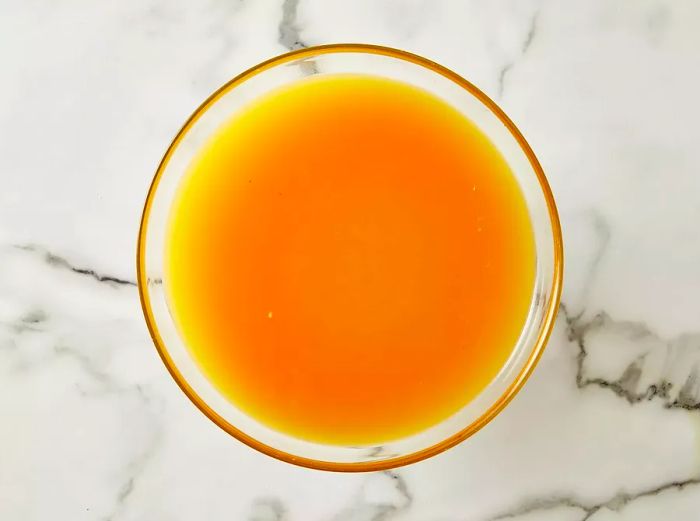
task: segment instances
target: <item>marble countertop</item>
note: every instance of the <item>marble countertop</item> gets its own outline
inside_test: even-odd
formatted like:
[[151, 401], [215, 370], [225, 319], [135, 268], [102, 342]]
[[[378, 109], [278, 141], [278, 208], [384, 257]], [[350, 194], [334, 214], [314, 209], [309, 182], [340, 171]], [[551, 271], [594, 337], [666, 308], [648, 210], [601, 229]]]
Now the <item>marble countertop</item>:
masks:
[[[302, 0], [64, 2], [5, 0], [0, 5], [0, 497], [1, 520], [288, 521], [521, 521], [698, 520], [700, 516], [700, 105], [700, 4], [692, 0], [596, 1]], [[563, 304], [549, 347], [530, 381], [507, 409], [472, 439], [433, 459], [391, 472], [351, 475], [317, 472], [284, 464], [247, 449], [205, 419], [177, 388], [158, 359], [143, 321], [134, 280], [134, 241], [144, 196], [161, 155], [182, 122], [204, 97], [237, 72], [286, 49], [336, 41], [362, 41], [404, 48], [439, 61], [467, 77], [500, 103], [528, 138], [547, 172], [559, 205], [565, 235], [567, 264]]]

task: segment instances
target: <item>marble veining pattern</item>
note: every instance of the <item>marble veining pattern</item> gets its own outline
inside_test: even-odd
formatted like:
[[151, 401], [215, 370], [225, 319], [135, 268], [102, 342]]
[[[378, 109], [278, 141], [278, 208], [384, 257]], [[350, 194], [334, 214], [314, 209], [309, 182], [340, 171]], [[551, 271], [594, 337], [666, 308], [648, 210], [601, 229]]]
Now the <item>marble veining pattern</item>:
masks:
[[[0, 520], [135, 520], [355, 521], [541, 521], [696, 520], [700, 518], [700, 208], [700, 105], [696, 101], [700, 86], [700, 4], [689, 0], [602, 1], [568, 3], [543, 0], [484, 2], [465, 0], [257, 0], [63, 2], [6, 0], [0, 4], [0, 181]], [[464, 75], [500, 103], [523, 131], [541, 160], [557, 198], [565, 234], [567, 269], [563, 302], [551, 343], [530, 381], [506, 411], [473, 438], [435, 459], [390, 472], [356, 475], [320, 473], [279, 463], [236, 443], [197, 412], [170, 379], [153, 349], [139, 309], [134, 270], [134, 247], [141, 206], [156, 164], [180, 124], [205, 96], [241, 70], [285, 50], [338, 41], [362, 41], [399, 47], [433, 58]]]

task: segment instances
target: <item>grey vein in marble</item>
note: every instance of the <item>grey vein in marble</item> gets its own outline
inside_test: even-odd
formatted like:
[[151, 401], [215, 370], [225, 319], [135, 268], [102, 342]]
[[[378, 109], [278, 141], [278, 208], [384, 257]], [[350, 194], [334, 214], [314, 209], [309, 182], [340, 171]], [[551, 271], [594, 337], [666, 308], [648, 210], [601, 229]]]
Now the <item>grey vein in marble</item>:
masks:
[[[413, 496], [404, 479], [395, 471], [384, 471], [377, 474], [371, 475], [358, 492], [351, 504], [332, 517], [331, 521], [386, 521], [408, 510], [413, 503]], [[368, 489], [372, 487], [372, 481], [379, 478], [390, 480], [391, 487], [396, 497], [383, 499], [379, 501], [373, 501], [368, 498]]]
[[40, 332], [44, 330], [42, 324], [48, 321], [48, 315], [42, 309], [35, 309], [27, 312], [16, 321], [8, 322], [0, 322], [0, 325], [8, 328], [18, 335], [26, 332]]
[[586, 276], [587, 283], [583, 289], [584, 296], [584, 301], [590, 291], [591, 285], [597, 273], [603, 259], [608, 249], [612, 235], [611, 229], [609, 224], [603, 216], [596, 212], [591, 212], [592, 226], [598, 241], [598, 243], [588, 269]]
[[[539, 11], [535, 11], [530, 20], [529, 27], [520, 49], [520, 58], [522, 58], [530, 49], [536, 34], [539, 15]], [[516, 60], [510, 60], [499, 70], [498, 79], [498, 84], [497, 91], [499, 99], [503, 97], [505, 88], [505, 83], [506, 77], [515, 65]]]
[[55, 267], [69, 270], [77, 274], [90, 277], [98, 282], [114, 285], [136, 286], [136, 282], [126, 279], [100, 273], [96, 270], [84, 267], [79, 267], [74, 265], [66, 259], [52, 252], [45, 248], [35, 244], [22, 244], [20, 245], [14, 245], [14, 248], [40, 255], [48, 265]]
[[[125, 467], [127, 476], [118, 491], [116, 495], [112, 513], [105, 518], [105, 521], [115, 521], [124, 509], [127, 508], [128, 501], [134, 492], [138, 481], [162, 445], [162, 440], [164, 436], [164, 429], [160, 421], [156, 419], [155, 415], [152, 415], [154, 421], [153, 422], [150, 439], [143, 449], [133, 458], [129, 461]], [[143, 407], [152, 412], [152, 398], [146, 392], [142, 386], [138, 384], [128, 389], [132, 392], [135, 392]]]
[[406, 481], [395, 471], [385, 471], [384, 474], [391, 478], [394, 482], [394, 485], [402, 500], [399, 505], [394, 507], [394, 511], [403, 511], [409, 509], [413, 503], [413, 496], [407, 485]]
[[36, 325], [44, 322], [48, 320], [48, 316], [45, 311], [40, 309], [36, 309], [28, 312], [23, 316], [21, 318], [21, 322], [27, 324]]
[[[298, 8], [300, 0], [283, 0], [282, 9], [282, 14], [278, 30], [279, 37], [278, 42], [290, 51], [309, 47], [307, 43], [302, 39], [300, 34], [301, 30], [298, 24]], [[319, 71], [316, 60], [310, 59], [305, 59], [298, 62], [303, 76], [310, 76], [318, 73]]]
[[[121, 390], [112, 377], [98, 366], [89, 356], [77, 349], [62, 344], [53, 346], [53, 353], [59, 358], [67, 358], [73, 360], [81, 368], [83, 372], [91, 377], [94, 381], [100, 385], [102, 391], [108, 392]], [[90, 393], [79, 387], [80, 394], [87, 395]]]
[[[630, 337], [635, 340], [646, 339], [651, 340], [655, 349], [666, 349], [670, 352], [675, 347], [684, 347], [700, 353], [700, 333], [691, 332], [682, 334], [669, 341], [665, 341], [652, 331], [643, 323], [614, 320], [604, 312], [600, 312], [587, 322], [582, 319], [583, 311], [576, 315], [571, 315], [563, 303], [561, 309], [566, 323], [569, 340], [578, 346], [576, 384], [579, 389], [595, 386], [612, 391], [614, 394], [632, 404], [657, 398], [663, 401], [665, 408], [680, 408], [688, 410], [700, 410], [700, 378], [697, 365], [690, 366], [685, 373], [685, 379], [682, 384], [663, 377], [641, 390], [637, 389], [642, 377], [645, 354], [635, 357], [619, 377], [615, 380], [589, 375], [586, 369], [586, 360], [589, 354], [587, 343], [587, 336], [595, 331], [610, 331]], [[679, 390], [674, 396], [672, 392], [675, 388]]]
[[283, 0], [282, 9], [282, 15], [278, 30], [279, 34], [279, 42], [287, 49], [292, 50], [309, 47], [301, 38], [300, 33], [300, 29], [297, 23], [297, 15], [299, 0]]
[[513, 519], [533, 513], [553, 510], [559, 508], [571, 508], [581, 510], [584, 514], [579, 521], [588, 521], [601, 511], [606, 510], [618, 512], [632, 502], [644, 498], [658, 495], [671, 490], [682, 491], [689, 487], [700, 485], [700, 478], [691, 478], [686, 480], [668, 482], [651, 488], [632, 493], [621, 491], [605, 501], [597, 503], [588, 503], [571, 496], [554, 496], [532, 499], [512, 510], [507, 511], [490, 518], [486, 521], [499, 521], [509, 519]]
[[271, 497], [267, 498], [261, 498], [255, 501], [253, 505], [253, 512], [247, 521], [284, 521], [286, 514], [286, 509], [281, 500], [275, 497]]

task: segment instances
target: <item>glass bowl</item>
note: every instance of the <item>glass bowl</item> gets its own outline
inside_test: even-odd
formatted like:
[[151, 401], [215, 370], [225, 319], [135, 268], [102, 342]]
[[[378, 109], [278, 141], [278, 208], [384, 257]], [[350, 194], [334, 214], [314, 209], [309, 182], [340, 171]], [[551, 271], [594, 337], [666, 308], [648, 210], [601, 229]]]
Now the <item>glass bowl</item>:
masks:
[[[529, 145], [513, 123], [494, 102], [473, 85], [452, 71], [429, 60], [400, 50], [365, 44], [334, 44], [302, 49], [279, 56], [255, 66], [232, 79], [207, 98], [185, 123], [170, 145], [156, 172], [146, 199], [141, 222], [137, 251], [138, 288], [147, 325], [159, 354], [169, 372], [185, 394], [215, 424], [250, 447], [283, 461], [311, 468], [338, 471], [365, 471], [382, 470], [412, 463], [439, 453], [471, 436], [498, 414], [521, 388], [539, 359], [552, 329], [560, 298], [563, 268], [562, 238], [555, 202], [542, 169]], [[166, 224], [176, 188], [195, 154], [218, 127], [249, 102], [275, 89], [308, 76], [338, 73], [360, 73], [377, 75], [405, 82], [422, 88], [445, 100], [472, 120], [494, 143], [508, 163], [520, 186], [528, 207], [533, 227], [537, 260], [535, 283], [529, 316], [510, 357], [495, 378], [477, 397], [455, 414], [437, 425], [410, 437], [376, 446], [339, 446], [318, 444], [300, 440], [270, 429], [244, 413], [217, 391], [204, 376], [181, 339], [168, 309], [163, 282]]]

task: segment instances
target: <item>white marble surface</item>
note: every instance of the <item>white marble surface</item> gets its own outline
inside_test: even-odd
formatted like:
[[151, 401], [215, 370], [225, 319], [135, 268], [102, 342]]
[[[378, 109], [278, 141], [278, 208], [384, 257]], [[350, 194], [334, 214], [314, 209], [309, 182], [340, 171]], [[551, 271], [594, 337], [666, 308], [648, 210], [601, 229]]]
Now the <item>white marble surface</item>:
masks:
[[[0, 17], [0, 520], [219, 521], [482, 521], [500, 519], [521, 521], [700, 520], [700, 102], [700, 3], [693, 0], [586, 1], [312, 0], [173, 1], [1, 0]], [[206, 95], [238, 71], [287, 48], [337, 41], [364, 41], [400, 47], [431, 57], [469, 78], [499, 102], [528, 137], [551, 180], [565, 229], [567, 265], [564, 305], [547, 352], [528, 384], [505, 412], [468, 442], [434, 459], [393, 472], [359, 475], [321, 473], [286, 465], [251, 451], [209, 423], [181, 394], [158, 360], [143, 322], [134, 285], [134, 244], [143, 197], [158, 161], [178, 126]]]

